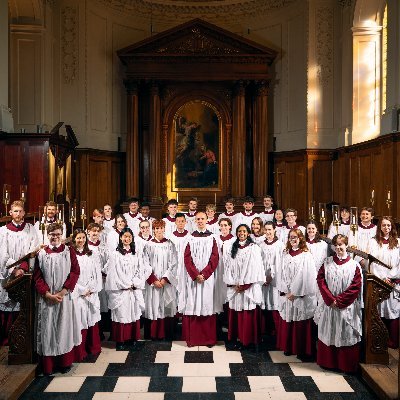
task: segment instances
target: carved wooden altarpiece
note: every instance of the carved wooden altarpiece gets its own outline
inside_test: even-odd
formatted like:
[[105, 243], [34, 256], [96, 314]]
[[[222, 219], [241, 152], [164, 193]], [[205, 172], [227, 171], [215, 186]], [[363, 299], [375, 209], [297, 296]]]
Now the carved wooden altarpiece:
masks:
[[[242, 197], [250, 194], [260, 199], [268, 189], [268, 166], [267, 89], [271, 77], [270, 66], [276, 55], [275, 51], [199, 19], [195, 19], [118, 51], [118, 55], [126, 67], [126, 85], [128, 96], [128, 115], [126, 192], [128, 196], [136, 196], [149, 200], [156, 209], [168, 198], [175, 198], [179, 190], [179, 201], [184, 202], [195, 195], [203, 204], [217, 198], [218, 203], [224, 196]], [[176, 128], [180, 109], [194, 102], [208, 105], [219, 118], [214, 127], [218, 125], [219, 141], [207, 139], [214, 144], [218, 179], [211, 178], [211, 183], [201, 183], [196, 187], [178, 187], [174, 178], [177, 158], [187, 145], [200, 148], [201, 141], [211, 133], [199, 123], [198, 133], [193, 132], [188, 140], [183, 137], [180, 144], [176, 140]], [[194, 114], [193, 119], [187, 117], [179, 120], [183, 127], [180, 134], [185, 135], [185, 127], [198, 120]], [[195, 167], [187, 173], [195, 177], [204, 173]]]

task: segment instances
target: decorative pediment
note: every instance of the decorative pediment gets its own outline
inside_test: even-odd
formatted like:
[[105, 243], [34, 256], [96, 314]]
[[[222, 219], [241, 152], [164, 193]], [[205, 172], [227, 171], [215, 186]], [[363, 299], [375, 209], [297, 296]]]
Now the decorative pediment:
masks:
[[[268, 67], [273, 61], [277, 53], [273, 50], [214, 25], [200, 19], [195, 19], [120, 50], [118, 54], [123, 63], [128, 66], [128, 74], [129, 78], [148, 79], [164, 79], [177, 78], [174, 74], [189, 74], [191, 79], [201, 80], [207, 72], [210, 80], [222, 80], [224, 73], [226, 79], [268, 79]], [[168, 66], [179, 64], [178, 68], [168, 70]], [[225, 67], [225, 65], [236, 65], [236, 67]], [[250, 65], [257, 66], [252, 69]], [[197, 72], [199, 76], [194, 76]]]

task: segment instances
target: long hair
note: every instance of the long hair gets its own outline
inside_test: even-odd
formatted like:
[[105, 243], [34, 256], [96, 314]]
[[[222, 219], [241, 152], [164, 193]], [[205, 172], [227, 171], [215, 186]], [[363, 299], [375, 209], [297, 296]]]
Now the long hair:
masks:
[[[318, 230], [318, 228], [316, 222], [313, 220], [309, 220], [306, 226], [306, 227], [311, 224], [315, 225], [317, 229], [317, 232], [316, 232], [314, 241], [317, 243], [321, 241], [321, 236]], [[309, 239], [307, 230], [306, 228], [306, 233], [305, 237], [306, 241]]]
[[282, 213], [282, 218], [281, 223], [282, 223], [284, 227], [285, 225], [286, 227], [287, 223], [285, 219], [285, 214], [283, 209], [279, 208], [277, 208], [274, 213], [273, 223], [274, 221], [275, 225], [278, 221], [276, 219], [275, 215], [277, 211], [281, 211]]
[[299, 239], [299, 249], [305, 252], [309, 251], [308, 247], [307, 246], [305, 238], [301, 230], [297, 228], [293, 228], [295, 229], [290, 229], [288, 239], [286, 246], [286, 250], [288, 251], [292, 250], [292, 246], [291, 246], [289, 238], [291, 233], [296, 233]]
[[381, 248], [384, 240], [383, 234], [381, 229], [382, 221], [384, 220], [388, 220], [391, 224], [391, 230], [389, 233], [389, 249], [394, 249], [398, 247], [398, 236], [395, 223], [394, 222], [392, 218], [388, 216], [384, 216], [379, 219], [379, 220], [377, 228], [376, 236], [375, 238], [378, 243], [378, 244]]
[[126, 227], [120, 232], [119, 237], [119, 243], [116, 249], [119, 253], [120, 252], [123, 256], [125, 252], [123, 243], [122, 242], [122, 235], [127, 232], [131, 234], [132, 238], [132, 241], [130, 245], [130, 249], [133, 255], [134, 253], [135, 255], [136, 250], [135, 248], [134, 235], [131, 229], [127, 227]]
[[[256, 220], [258, 221], [260, 226], [260, 230], [259, 235], [262, 236], [264, 232], [263, 233], [264, 224], [263, 220], [259, 217], [255, 217], [254, 219], [253, 217], [252, 223], [255, 219]], [[252, 233], [254, 234], [253, 230], [251, 230], [251, 234]]]
[[244, 227], [245, 227], [248, 234], [248, 236], [246, 240], [246, 244], [254, 243], [251, 237], [250, 238], [251, 231], [247, 224], [240, 224], [236, 229], [236, 239], [232, 246], [231, 251], [231, 257], [234, 259], [236, 257], [239, 247], [239, 240], [237, 236], [237, 235], [239, 228]]
[[88, 238], [86, 233], [82, 228], [78, 228], [74, 230], [72, 238], [72, 247], [77, 251], [76, 239], [77, 235], [83, 233], [85, 236], [85, 243], [83, 247], [83, 251], [89, 256], [93, 255], [92, 254], [92, 252], [89, 248], [88, 243]]
[[124, 215], [122, 214], [117, 214], [114, 219], [115, 221], [113, 227], [115, 229], [117, 229], [117, 221], [120, 217], [125, 223], [125, 227], [127, 227], [127, 221]]

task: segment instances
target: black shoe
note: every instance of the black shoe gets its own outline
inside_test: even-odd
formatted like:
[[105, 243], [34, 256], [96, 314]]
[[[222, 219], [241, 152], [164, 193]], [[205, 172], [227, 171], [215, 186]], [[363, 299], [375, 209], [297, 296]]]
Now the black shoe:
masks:
[[286, 356], [290, 356], [293, 354], [290, 352], [284, 352], [284, 355]]
[[125, 346], [124, 342], [117, 342], [116, 345], [116, 350], [119, 351], [125, 350]]
[[66, 373], [70, 372], [71, 368], [71, 366], [67, 366], [69, 367], [62, 367], [61, 366], [60, 371], [62, 374], [66, 374]]

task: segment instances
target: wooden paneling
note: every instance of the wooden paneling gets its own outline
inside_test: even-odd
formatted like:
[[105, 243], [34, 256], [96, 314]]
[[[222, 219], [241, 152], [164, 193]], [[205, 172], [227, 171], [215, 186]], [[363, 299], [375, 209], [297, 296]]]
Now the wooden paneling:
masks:
[[123, 153], [102, 151], [91, 149], [78, 149], [76, 152], [75, 175], [75, 192], [74, 197], [78, 201], [87, 201], [87, 206], [91, 216], [93, 208], [102, 208], [106, 203], [110, 203], [115, 208], [124, 200], [125, 194], [122, 190], [125, 186], [125, 156]]
[[[11, 201], [18, 200], [20, 196], [20, 185], [28, 185], [27, 200], [25, 206], [26, 212], [38, 212], [39, 205], [43, 205], [48, 199], [49, 193], [49, 167], [48, 163], [49, 139], [50, 135], [42, 134], [25, 134], [24, 136], [15, 134], [9, 135], [3, 133], [0, 137], [0, 196], [2, 196], [3, 183], [12, 185], [11, 196]], [[0, 210], [4, 213], [3, 205]]]
[[[295, 207], [299, 212], [299, 220], [307, 219], [307, 207], [308, 201], [323, 202], [328, 203], [333, 201], [357, 207], [371, 206], [371, 190], [375, 191], [374, 210], [377, 217], [388, 214], [386, 199], [388, 190], [390, 190], [392, 201], [390, 214], [398, 221], [400, 214], [400, 206], [397, 201], [399, 192], [400, 164], [398, 155], [400, 148], [400, 132], [395, 132], [370, 141], [351, 146], [330, 150], [305, 150], [277, 153], [273, 153], [274, 185], [276, 202], [283, 207]], [[301, 172], [307, 173], [305, 178]], [[280, 180], [278, 185], [277, 176]]]

